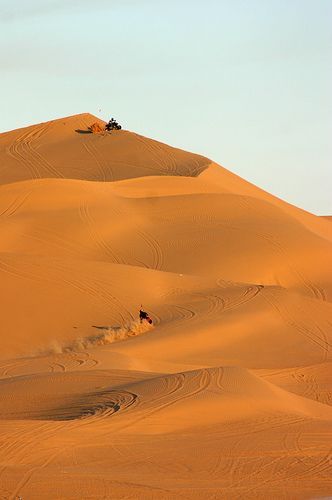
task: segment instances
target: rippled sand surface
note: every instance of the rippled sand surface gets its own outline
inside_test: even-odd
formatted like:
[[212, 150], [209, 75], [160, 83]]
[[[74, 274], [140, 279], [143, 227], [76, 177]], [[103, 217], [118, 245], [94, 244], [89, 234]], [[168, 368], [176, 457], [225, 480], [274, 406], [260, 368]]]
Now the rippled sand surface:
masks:
[[[204, 157], [177, 149], [125, 130], [89, 135], [87, 127], [98, 120], [90, 114], [82, 114], [0, 134], [0, 297], [1, 301], [0, 402], [0, 499], [38, 499], [315, 499], [332, 495], [332, 438], [331, 355], [332, 333], [331, 218], [312, 215], [270, 195]], [[141, 304], [151, 314], [153, 325], [137, 320]]]

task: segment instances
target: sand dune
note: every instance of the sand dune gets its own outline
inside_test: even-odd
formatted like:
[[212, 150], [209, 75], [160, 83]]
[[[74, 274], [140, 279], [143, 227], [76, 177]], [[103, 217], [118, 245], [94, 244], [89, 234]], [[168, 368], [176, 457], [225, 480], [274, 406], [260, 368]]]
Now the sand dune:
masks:
[[14, 131], [1, 134], [0, 143], [0, 160], [5, 160], [1, 176], [1, 183], [7, 183], [30, 179], [51, 178], [77, 179], [97, 181], [114, 181], [128, 178], [155, 175], [173, 175], [196, 176], [209, 165], [209, 160], [201, 156], [191, 154], [128, 131], [114, 131], [110, 134], [90, 134], [88, 128], [93, 122], [102, 121], [87, 113], [35, 125]]
[[[261, 190], [204, 157], [188, 153], [128, 131], [88, 134], [88, 128], [97, 118], [83, 114], [0, 134], [0, 263], [2, 311], [0, 365], [0, 498], [265, 498], [316, 498], [331, 495], [331, 405], [332, 285], [331, 266], [332, 228], [328, 217], [316, 217]], [[137, 314], [142, 303], [153, 319], [153, 327], [138, 321]]]
[[[133, 381], [128, 382], [127, 372], [116, 371], [94, 370], [79, 372], [70, 372], [14, 377], [1, 381], [1, 418], [16, 420], [73, 420], [126, 411], [114, 424], [114, 432], [120, 431], [150, 434], [158, 434], [166, 432], [180, 432], [185, 428], [199, 427], [261, 415], [274, 413], [330, 420], [332, 416], [332, 407], [295, 395], [283, 390], [242, 368], [227, 366], [182, 372], [174, 374], [153, 376], [151, 372], [131, 372]], [[32, 394], [27, 388], [31, 385], [35, 388]], [[12, 393], [21, 395], [13, 400]]]

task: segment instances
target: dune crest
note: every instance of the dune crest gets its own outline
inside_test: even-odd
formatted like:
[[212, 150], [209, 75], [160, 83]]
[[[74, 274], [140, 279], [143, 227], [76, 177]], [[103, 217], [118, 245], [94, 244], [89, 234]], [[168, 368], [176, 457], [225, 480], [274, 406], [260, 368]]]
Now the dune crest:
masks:
[[[95, 122], [102, 130], [105, 123], [87, 112], [0, 134], [0, 272], [1, 280], [0, 423], [0, 498], [38, 498], [237, 499], [312, 499], [331, 495], [332, 384], [331, 379], [332, 317], [332, 234], [331, 217], [318, 217], [278, 199], [204, 157], [181, 150], [126, 130], [90, 134], [89, 127]], [[153, 327], [137, 318], [141, 306], [152, 316]]]

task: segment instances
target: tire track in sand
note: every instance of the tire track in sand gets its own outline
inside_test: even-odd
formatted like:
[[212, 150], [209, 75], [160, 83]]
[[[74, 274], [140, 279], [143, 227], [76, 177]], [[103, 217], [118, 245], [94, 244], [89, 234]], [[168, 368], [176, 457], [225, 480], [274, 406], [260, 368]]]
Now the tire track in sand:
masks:
[[11, 217], [16, 214], [16, 213], [24, 204], [31, 194], [33, 192], [31, 191], [27, 192], [22, 195], [18, 196], [0, 213], [0, 217]]
[[160, 154], [160, 150], [152, 145], [150, 141], [141, 136], [135, 133], [135, 137], [137, 141], [141, 143], [146, 151], [150, 153], [152, 160], [156, 163], [160, 170], [160, 173], [165, 175], [165, 173], [169, 173], [169, 169], [167, 163], [168, 162], [164, 160], [164, 152], [161, 156]]
[[[38, 441], [42, 442], [47, 439], [53, 437], [58, 431], [62, 431], [64, 424], [57, 424], [45, 422], [40, 425], [33, 426], [33, 429], [25, 431], [26, 430], [16, 431], [10, 434], [9, 439], [3, 438], [0, 448], [0, 452], [5, 455], [7, 463], [15, 460], [15, 463], [22, 463], [25, 459], [30, 458], [32, 449], [35, 443], [36, 435], [38, 435]], [[7, 468], [11, 466], [4, 464], [0, 469], [0, 482]]]
[[328, 341], [327, 336], [323, 330], [317, 324], [316, 327], [319, 333], [315, 333], [312, 328], [309, 328], [305, 325], [298, 322], [291, 314], [287, 307], [282, 304], [269, 290], [266, 290], [266, 293], [264, 293], [263, 297], [269, 305], [273, 307], [284, 322], [286, 324], [316, 345], [323, 351], [323, 357], [322, 362], [328, 361], [329, 351], [332, 346]]
[[[223, 302], [223, 310], [225, 311], [235, 309], [242, 306], [257, 297], [261, 293], [264, 288], [264, 285], [254, 285], [246, 286], [242, 284], [238, 287], [242, 289], [239, 295], [235, 299], [225, 298], [219, 297]], [[225, 286], [221, 286], [221, 288], [225, 289]], [[216, 283], [219, 284], [219, 282]]]
[[148, 268], [151, 268], [157, 270], [161, 270], [163, 263], [163, 253], [162, 249], [160, 245], [156, 239], [146, 232], [142, 230], [136, 230], [136, 232], [146, 244], [148, 248], [151, 253], [152, 259], [152, 266]]
[[[99, 402], [84, 410], [78, 418], [68, 419], [66, 414], [63, 420], [57, 418], [56, 421], [62, 421], [57, 425], [54, 420], [50, 423], [44, 423], [30, 431], [24, 433], [20, 432], [16, 432], [16, 437], [13, 442], [13, 435], [11, 435], [11, 441], [10, 446], [6, 451], [6, 458], [11, 460], [15, 459], [15, 463], [22, 463], [26, 458], [31, 457], [31, 448], [35, 440], [35, 435], [38, 434], [39, 442], [43, 443], [45, 441], [64, 431], [70, 432], [71, 429], [76, 429], [85, 425], [89, 425], [94, 422], [111, 416], [119, 411], [123, 411], [137, 403], [137, 395], [126, 391], [107, 391], [97, 394], [97, 398], [104, 397], [104, 401]], [[46, 459], [37, 465], [32, 466], [22, 477], [8, 498], [11, 500], [15, 500], [21, 491], [30, 481], [35, 472], [44, 468], [48, 465], [62, 452], [71, 446], [69, 444], [66, 448], [57, 448], [51, 455], [45, 449]], [[8, 467], [4, 465], [0, 471], [0, 478]]]
[[38, 170], [34, 164], [29, 157], [26, 157], [25, 148], [24, 143], [31, 133], [31, 131], [23, 134], [15, 139], [15, 140], [9, 147], [7, 151], [9, 155], [13, 158], [26, 169], [28, 170], [29, 176], [28, 178], [35, 179], [41, 178]]
[[88, 204], [87, 202], [82, 202], [79, 208], [79, 215], [82, 221], [88, 228], [92, 241], [97, 244], [100, 249], [108, 255], [109, 255], [112, 260], [112, 262], [120, 264], [125, 264], [122, 258], [114, 252], [110, 245], [104, 239], [96, 227], [96, 223], [91, 215]]
[[16, 160], [26, 168], [28, 168], [30, 175], [32, 179], [44, 178], [46, 173], [46, 177], [57, 178], [64, 178], [60, 171], [55, 168], [48, 160], [40, 154], [34, 146], [34, 143], [47, 131], [47, 126], [44, 125], [36, 127], [16, 138], [14, 142], [8, 147], [8, 153]]
[[277, 241], [273, 235], [269, 234], [264, 234], [260, 233], [255, 235], [272, 245], [283, 259], [290, 272], [294, 274], [312, 294], [313, 298], [323, 301], [327, 301], [327, 298], [324, 289], [318, 285], [314, 283], [308, 278], [304, 276], [302, 272], [300, 272], [290, 261], [286, 249]]
[[96, 163], [99, 169], [100, 173], [100, 178], [97, 177], [96, 180], [104, 182], [108, 181], [107, 176], [107, 172], [108, 170], [111, 174], [112, 179], [114, 177], [112, 171], [110, 167], [108, 167], [106, 172], [106, 168], [103, 163], [103, 159], [100, 158], [100, 154], [95, 146], [92, 141], [87, 142], [88, 140], [89, 139], [84, 139], [87, 141], [83, 143], [83, 146], [88, 153], [93, 159]]
[[[147, 403], [149, 406], [152, 402], [154, 405], [164, 399], [169, 398], [170, 394], [173, 400], [158, 404], [157, 408], [151, 409], [144, 409], [144, 403], [143, 401], [137, 411], [141, 414], [134, 421], [119, 427], [119, 431], [126, 429], [151, 416], [179, 402], [197, 395], [207, 389], [211, 385], [212, 376], [209, 369], [203, 369], [198, 371], [198, 373], [192, 373], [188, 376], [185, 372], [173, 375], [168, 377], [175, 378], [175, 386], [173, 390], [158, 397]], [[190, 378], [190, 382], [188, 382], [188, 378]], [[191, 384], [194, 387], [191, 389]]]
[[[207, 304], [207, 309], [203, 312], [199, 313], [191, 307], [192, 308], [177, 304], [170, 304], [170, 307], [175, 309], [180, 314], [180, 318], [173, 317], [172, 319], [180, 320], [180, 322], [193, 320], [198, 318], [199, 314], [210, 316], [213, 316], [219, 312], [222, 312], [240, 307], [252, 300], [261, 292], [264, 287], [263, 285], [252, 285], [242, 290], [239, 296], [232, 300], [222, 295], [222, 296], [216, 293], [192, 293], [191, 296], [201, 299]], [[167, 295], [169, 298], [170, 294]]]
[[74, 279], [75, 278], [68, 279], [62, 278], [62, 281], [72, 287], [77, 289], [79, 291], [92, 297], [99, 302], [101, 300], [108, 306], [112, 309], [116, 309], [122, 323], [125, 324], [126, 321], [123, 315], [120, 311], [123, 310], [131, 317], [129, 313], [117, 298], [111, 294], [108, 290], [101, 286], [98, 282], [92, 280]]

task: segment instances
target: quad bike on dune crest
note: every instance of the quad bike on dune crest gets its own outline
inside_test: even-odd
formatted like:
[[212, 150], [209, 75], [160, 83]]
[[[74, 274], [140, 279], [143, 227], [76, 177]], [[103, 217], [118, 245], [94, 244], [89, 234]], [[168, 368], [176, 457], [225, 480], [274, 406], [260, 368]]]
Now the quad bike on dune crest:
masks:
[[108, 131], [117, 130], [121, 130], [122, 126], [118, 124], [114, 118], [110, 118], [112, 119], [105, 125], [105, 130]]
[[143, 310], [141, 305], [141, 308], [139, 312], [140, 323], [144, 322], [142, 321], [144, 320], [148, 322], [150, 324], [152, 324], [152, 320], [149, 316], [148, 313]]

